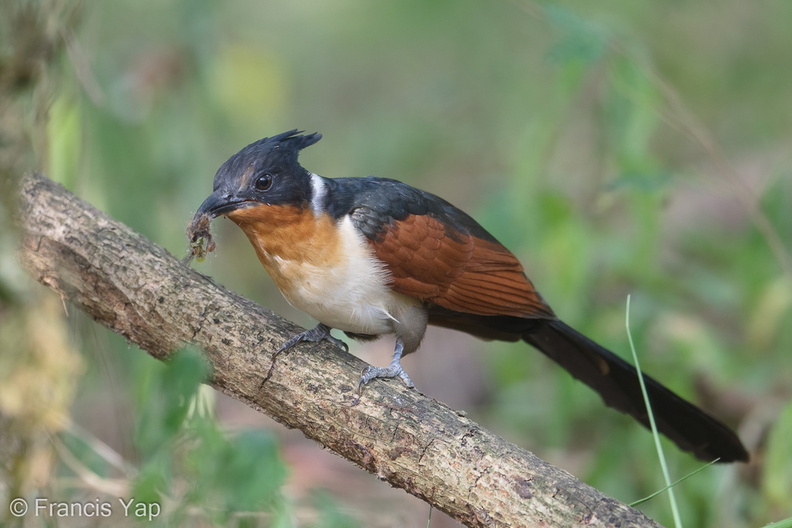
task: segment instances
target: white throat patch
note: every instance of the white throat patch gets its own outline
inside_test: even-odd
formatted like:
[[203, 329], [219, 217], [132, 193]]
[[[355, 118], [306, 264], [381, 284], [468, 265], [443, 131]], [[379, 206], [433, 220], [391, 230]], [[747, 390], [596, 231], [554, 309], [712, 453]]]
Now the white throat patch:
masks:
[[319, 215], [323, 210], [322, 206], [327, 192], [326, 185], [322, 177], [318, 176], [317, 174], [311, 173], [311, 184], [312, 190], [311, 207], [315, 215]]

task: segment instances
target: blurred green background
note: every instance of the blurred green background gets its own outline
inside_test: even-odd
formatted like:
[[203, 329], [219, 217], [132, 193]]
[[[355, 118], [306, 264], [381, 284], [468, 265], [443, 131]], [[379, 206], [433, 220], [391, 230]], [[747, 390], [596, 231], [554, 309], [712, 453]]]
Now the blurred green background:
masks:
[[[5, 181], [36, 168], [181, 258], [186, 250], [185, 226], [211, 189], [214, 172], [227, 157], [254, 140], [293, 128], [322, 132], [324, 139], [300, 157], [305, 168], [328, 177], [375, 175], [394, 178], [441, 195], [473, 215], [520, 258], [540, 291], [565, 321], [622, 355], [628, 355], [624, 325], [626, 295], [632, 294], [632, 328], [644, 370], [733, 425], [754, 454], [751, 465], [709, 468], [675, 488], [686, 527], [757, 527], [792, 515], [792, 179], [790, 89], [792, 85], [792, 3], [775, 1], [560, 2], [453, 0], [382, 2], [146, 0], [80, 3], [12, 0], [0, 6], [0, 100], [4, 139], [13, 131], [26, 153], [3, 163]], [[0, 265], [0, 427], [4, 494], [78, 500], [125, 497], [159, 501], [165, 510], [153, 525], [334, 526], [425, 526], [429, 507], [241, 405], [198, 385], [204, 373], [190, 350], [164, 366], [83, 316], [42, 288], [26, 282], [14, 259], [14, 228], [3, 220]], [[420, 391], [467, 412], [475, 420], [622, 501], [634, 501], [664, 486], [650, 435], [631, 420], [604, 407], [597, 396], [525, 345], [482, 342], [454, 332], [433, 330], [419, 353], [404, 362]], [[315, 323], [286, 304], [260, 267], [245, 237], [228, 221], [215, 222], [219, 250], [196, 269], [306, 327]], [[26, 82], [9, 83], [25, 22], [45, 33], [54, 44]], [[386, 365], [393, 343], [386, 340], [351, 350], [373, 364]], [[682, 477], [700, 464], [666, 443], [673, 477]], [[671, 510], [663, 496], [640, 506], [652, 518], [670, 526]], [[458, 526], [436, 511], [431, 526]]]

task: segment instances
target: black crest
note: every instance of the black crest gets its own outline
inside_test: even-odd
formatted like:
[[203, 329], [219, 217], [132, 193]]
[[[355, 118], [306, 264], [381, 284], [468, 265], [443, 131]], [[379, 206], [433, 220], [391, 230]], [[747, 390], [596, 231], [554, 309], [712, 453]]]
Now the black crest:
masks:
[[271, 137], [260, 140], [262, 142], [270, 142], [276, 145], [281, 144], [297, 150], [301, 150], [318, 142], [323, 136], [319, 133], [313, 133], [305, 135], [301, 135], [304, 131], [294, 129]]
[[319, 141], [323, 136], [318, 133], [314, 133], [302, 135], [303, 131], [294, 129], [274, 136], [263, 138], [251, 144], [243, 150], [270, 151], [270, 150], [288, 152], [296, 154], [301, 150]]
[[305, 135], [301, 135], [302, 131], [295, 129], [273, 136], [264, 138], [252, 143], [241, 150], [228, 161], [248, 159], [251, 155], [262, 159], [268, 158], [272, 160], [281, 160], [281, 162], [291, 162], [296, 163], [299, 151], [319, 141], [323, 136], [318, 133], [314, 133]]

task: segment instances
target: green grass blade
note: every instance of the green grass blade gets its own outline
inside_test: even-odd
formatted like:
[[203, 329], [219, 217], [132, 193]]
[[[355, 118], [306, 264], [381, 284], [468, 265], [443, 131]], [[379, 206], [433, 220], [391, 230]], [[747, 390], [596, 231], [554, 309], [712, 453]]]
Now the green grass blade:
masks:
[[635, 348], [630, 329], [630, 294], [627, 298], [625, 323], [628, 340], [638, 377], [642, 393], [647, 410], [651, 429], [658, 455], [659, 460], [668, 492], [670, 504], [676, 528], [682, 528], [682, 524], [678, 507], [672, 487], [672, 482], [660, 440], [650, 401], [648, 395], [640, 366], [638, 355]]
[[792, 528], [792, 517], [779, 521], [765, 526], [764, 528]]
[[633, 502], [628, 505], [634, 507], [648, 501], [667, 490], [669, 490], [673, 487], [703, 470], [716, 463], [721, 459], [717, 458], [682, 477], [669, 485], [657, 491], [646, 497]]

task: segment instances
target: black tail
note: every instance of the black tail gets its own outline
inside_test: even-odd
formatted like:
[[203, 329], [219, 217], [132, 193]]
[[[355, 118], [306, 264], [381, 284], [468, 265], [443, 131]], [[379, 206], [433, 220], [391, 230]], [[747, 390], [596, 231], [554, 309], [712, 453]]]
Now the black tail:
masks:
[[[649, 427], [648, 416], [642, 395], [636, 369], [622, 359], [578, 332], [561, 321], [553, 320], [536, 325], [530, 332], [523, 333], [523, 339], [565, 368], [576, 378], [585, 383], [601, 395], [606, 404], [633, 417], [645, 426]], [[681, 449], [692, 452], [697, 458], [709, 461], [719, 458], [721, 462], [748, 461], [748, 453], [735, 433], [728, 427], [699, 408], [681, 398], [652, 378], [644, 375], [645, 382], [658, 430], [678, 445]]]

